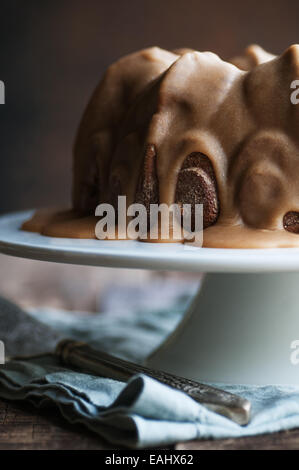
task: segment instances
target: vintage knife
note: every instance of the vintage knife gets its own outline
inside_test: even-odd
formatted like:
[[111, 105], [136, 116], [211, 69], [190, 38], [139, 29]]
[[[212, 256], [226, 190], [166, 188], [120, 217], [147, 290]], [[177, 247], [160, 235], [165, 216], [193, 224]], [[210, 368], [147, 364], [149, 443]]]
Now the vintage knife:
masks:
[[244, 425], [248, 423], [250, 416], [250, 402], [238, 396], [216, 388], [202, 384], [158, 370], [156, 370], [119, 359], [108, 354], [93, 349], [84, 343], [72, 340], [65, 340], [62, 334], [55, 331], [31, 317], [23, 310], [11, 302], [0, 297], [0, 325], [1, 339], [5, 343], [6, 359], [27, 359], [47, 354], [52, 350], [62, 363], [73, 368], [76, 368], [83, 372], [116, 379], [116, 380], [127, 381], [133, 374], [143, 373], [179, 390], [184, 392], [208, 408], [229, 418], [239, 424]]
[[106, 353], [93, 349], [85, 343], [66, 339], [59, 342], [54, 353], [64, 365], [76, 368], [83, 372], [114, 379], [121, 381], [126, 381], [135, 374], [142, 373], [147, 375], [167, 385], [184, 392], [196, 401], [217, 413], [222, 415], [241, 425], [247, 425], [250, 419], [250, 411], [251, 405], [249, 401], [239, 396], [214, 387], [158, 370], [154, 370], [150, 368], [121, 359], [115, 357]]

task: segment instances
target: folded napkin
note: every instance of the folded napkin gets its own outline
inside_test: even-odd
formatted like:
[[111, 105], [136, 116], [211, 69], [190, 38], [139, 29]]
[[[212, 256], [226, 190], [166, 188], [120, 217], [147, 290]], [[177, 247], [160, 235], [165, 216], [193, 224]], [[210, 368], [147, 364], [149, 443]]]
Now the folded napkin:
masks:
[[[252, 418], [249, 425], [242, 427], [200, 405], [188, 396], [144, 375], [136, 375], [127, 384], [70, 370], [61, 366], [52, 354], [44, 354], [33, 359], [13, 360], [0, 367], [0, 396], [11, 400], [27, 400], [38, 406], [55, 404], [65, 418], [72, 423], [81, 423], [113, 444], [135, 448], [159, 446], [192, 439], [238, 437], [277, 431], [299, 427], [299, 386], [277, 386], [221, 385], [227, 390], [249, 399], [252, 404]], [[114, 305], [113, 313], [107, 308], [108, 313], [91, 315], [50, 310], [24, 312], [5, 300], [0, 298], [0, 340], [8, 342], [10, 354], [22, 354], [22, 343], [19, 332], [25, 331], [23, 350], [29, 352], [28, 325], [39, 331], [40, 343], [52, 345], [60, 337], [71, 337], [89, 342], [92, 346], [124, 358], [138, 362], [143, 360], [173, 329], [181, 318], [195, 290], [195, 285], [170, 282], [162, 284], [160, 280], [159, 292], [164, 292], [168, 299], [167, 308], [146, 310], [142, 293], [125, 292], [127, 309], [125, 315]], [[157, 292], [156, 284], [146, 286], [146, 297]], [[41, 345], [32, 334], [32, 349], [36, 352]], [[14, 333], [3, 326], [15, 322]], [[129, 312], [130, 299], [134, 299], [134, 307]], [[138, 309], [138, 295], [141, 300], [142, 310]]]

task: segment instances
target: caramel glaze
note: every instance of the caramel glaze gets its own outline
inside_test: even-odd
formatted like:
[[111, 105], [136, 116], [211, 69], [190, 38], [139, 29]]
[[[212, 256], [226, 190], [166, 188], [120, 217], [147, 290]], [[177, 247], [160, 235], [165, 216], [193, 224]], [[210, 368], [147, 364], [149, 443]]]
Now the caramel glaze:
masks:
[[254, 44], [248, 46], [240, 56], [233, 57], [228, 61], [235, 65], [239, 68], [246, 71], [250, 70], [259, 64], [267, 62], [275, 58], [276, 56], [270, 53], [269, 53], [259, 46]]
[[62, 215], [38, 214], [22, 228], [38, 232], [51, 236], [85, 238], [93, 238], [97, 218], [92, 215], [98, 203], [109, 202], [116, 206], [117, 195], [127, 195], [127, 204], [142, 202], [148, 208], [150, 203], [204, 203], [204, 247], [249, 248], [299, 246], [298, 226], [299, 220], [299, 108], [290, 102], [291, 82], [299, 77], [299, 46], [293, 45], [277, 58], [255, 46], [249, 47], [242, 56], [232, 59], [233, 64], [222, 60], [214, 53], [183, 50], [169, 52], [156, 48], [147, 49], [123, 58], [110, 67], [91, 98], [80, 125], [74, 149], [73, 188], [73, 210]]

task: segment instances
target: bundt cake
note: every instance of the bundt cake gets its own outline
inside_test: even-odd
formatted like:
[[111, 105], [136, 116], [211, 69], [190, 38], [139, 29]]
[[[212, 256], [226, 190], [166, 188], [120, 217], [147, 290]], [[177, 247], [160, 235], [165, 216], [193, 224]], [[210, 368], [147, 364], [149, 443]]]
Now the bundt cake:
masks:
[[118, 196], [126, 196], [127, 204], [142, 203], [149, 212], [150, 204], [192, 204], [203, 204], [203, 245], [211, 247], [268, 247], [299, 246], [299, 108], [291, 102], [292, 83], [299, 75], [299, 45], [293, 45], [278, 57], [266, 52], [258, 46], [252, 45], [242, 55], [225, 62], [212, 52], [198, 52], [191, 49], [180, 49], [170, 52], [154, 47], [126, 56], [110, 66], [92, 96], [80, 124], [74, 148], [72, 210], [58, 213], [50, 212], [38, 213], [22, 227], [27, 230], [38, 231], [45, 235], [86, 238], [95, 237], [95, 207], [101, 203], [110, 203], [117, 209]]

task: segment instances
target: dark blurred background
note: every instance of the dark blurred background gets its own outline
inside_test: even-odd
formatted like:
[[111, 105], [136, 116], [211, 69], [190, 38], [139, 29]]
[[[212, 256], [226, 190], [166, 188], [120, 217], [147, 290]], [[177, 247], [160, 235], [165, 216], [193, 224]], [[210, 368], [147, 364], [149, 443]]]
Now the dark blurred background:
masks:
[[6, 104], [0, 107], [0, 212], [69, 202], [71, 174], [71, 152], [74, 135], [84, 106], [106, 67], [120, 56], [147, 46], [158, 45], [164, 48], [191, 47], [200, 50], [212, 50], [224, 58], [237, 54], [249, 43], [256, 42], [272, 52], [279, 53], [290, 44], [299, 41], [298, 21], [299, 15], [299, 2], [292, 0], [250, 1], [148, 0], [1, 0], [0, 51], [0, 79], [6, 84]]
[[[248, 1], [180, 0], [1, 0], [0, 53], [0, 78], [6, 85], [6, 104], [0, 106], [0, 213], [27, 208], [70, 203], [71, 165], [71, 153], [74, 136], [79, 120], [88, 99], [106, 67], [117, 58], [138, 49], [154, 45], [166, 48], [189, 47], [201, 50], [212, 50], [225, 59], [237, 54], [250, 43], [255, 42], [274, 53], [280, 53], [291, 44], [299, 41], [298, 21], [299, 15], [299, 2], [295, 0]], [[101, 287], [115, 280], [121, 284], [126, 280], [148, 282], [150, 273], [126, 273], [122, 270], [110, 270], [47, 264], [26, 260], [16, 260], [0, 256], [0, 292], [26, 304], [49, 304], [73, 309], [78, 308], [97, 309], [96, 297]]]

